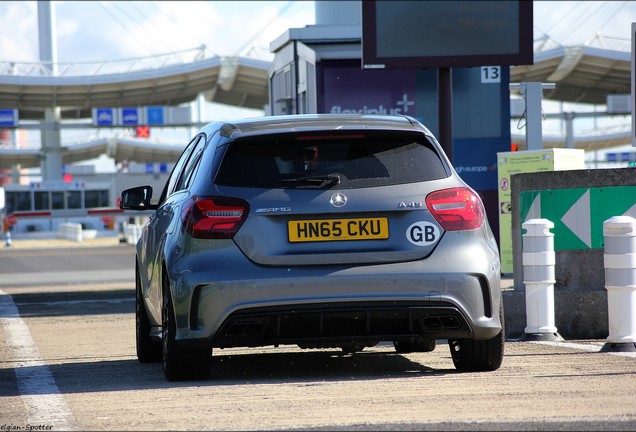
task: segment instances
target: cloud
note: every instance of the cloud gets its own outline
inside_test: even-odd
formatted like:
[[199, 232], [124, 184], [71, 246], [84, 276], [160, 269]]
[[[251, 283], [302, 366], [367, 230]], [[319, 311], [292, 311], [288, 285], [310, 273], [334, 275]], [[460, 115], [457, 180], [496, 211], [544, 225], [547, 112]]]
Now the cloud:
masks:
[[270, 42], [290, 27], [299, 27], [313, 22], [313, 2], [254, 1], [250, 2], [214, 1], [135, 1], [131, 2], [109, 1], [87, 2], [65, 1], [55, 2], [58, 48], [58, 62], [82, 62], [115, 60], [148, 56], [192, 49], [205, 45], [210, 53], [218, 55], [236, 55], [245, 48], [255, 44], [268, 49]]
[[[592, 41], [597, 33], [607, 36], [611, 39], [605, 47], [609, 49], [630, 50], [628, 42], [631, 38], [630, 23], [636, 21], [636, 2], [630, 1], [533, 1], [535, 39], [548, 34], [552, 42], [558, 45], [567, 46], [584, 44]], [[603, 47], [602, 43], [594, 42], [594, 46]]]
[[38, 57], [37, 38], [37, 10], [35, 2], [0, 2], [0, 27], [2, 36], [0, 36], [0, 59], [21, 62], [30, 62], [37, 61]]
[[[313, 1], [109, 1], [52, 1], [56, 19], [58, 62], [100, 62], [147, 56], [194, 48], [205, 44], [211, 53], [222, 55], [244, 55], [252, 46], [258, 49], [260, 58], [271, 59], [269, 44], [288, 29], [315, 23]], [[630, 22], [636, 22], [636, 1], [534, 1], [535, 39], [547, 33], [554, 43], [564, 45], [582, 44], [601, 34], [593, 45], [612, 49], [630, 50]], [[37, 20], [37, 1], [0, 1], [0, 61], [38, 62]]]
[[[115, 36], [115, 40], [122, 48], [122, 53], [126, 56], [147, 56], [153, 54], [173, 52], [197, 47], [203, 44], [208, 45], [213, 29], [218, 32], [223, 28], [224, 20], [212, 2], [192, 1], [194, 2], [133, 2], [129, 3], [109, 2], [108, 7], [115, 7], [112, 15], [121, 16], [129, 15], [127, 20], [122, 19], [122, 23], [128, 30]], [[143, 19], [139, 16], [144, 12]]]

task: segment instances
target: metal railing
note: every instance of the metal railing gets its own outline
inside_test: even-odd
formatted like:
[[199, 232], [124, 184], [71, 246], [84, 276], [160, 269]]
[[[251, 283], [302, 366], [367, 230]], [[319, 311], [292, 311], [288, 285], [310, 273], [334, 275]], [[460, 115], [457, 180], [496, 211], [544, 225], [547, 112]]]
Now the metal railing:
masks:
[[71, 62], [67, 63], [35, 62], [17, 62], [0, 60], [0, 75], [18, 76], [61, 77], [93, 76], [156, 69], [164, 67], [185, 64], [216, 57], [216, 55], [210, 52], [204, 44], [200, 47], [174, 52], [144, 57], [96, 62]]
[[[582, 46], [591, 47], [595, 47], [607, 50], [623, 52], [631, 52], [631, 40], [626, 38], [614, 37], [602, 34], [599, 30], [592, 37], [585, 42]], [[535, 54], [541, 52], [548, 51], [557, 48], [564, 48], [565, 46], [561, 43], [553, 39], [548, 34], [545, 34], [533, 40], [533, 49]]]

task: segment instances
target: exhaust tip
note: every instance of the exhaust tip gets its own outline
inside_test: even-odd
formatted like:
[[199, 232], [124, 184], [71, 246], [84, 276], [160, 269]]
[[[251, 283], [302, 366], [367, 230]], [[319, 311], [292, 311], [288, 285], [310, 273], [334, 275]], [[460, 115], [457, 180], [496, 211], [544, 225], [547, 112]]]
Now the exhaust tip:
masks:
[[447, 316], [432, 316], [422, 317], [421, 322], [422, 327], [427, 330], [439, 330], [458, 329], [461, 327], [461, 323], [459, 319], [454, 316], [451, 315]]

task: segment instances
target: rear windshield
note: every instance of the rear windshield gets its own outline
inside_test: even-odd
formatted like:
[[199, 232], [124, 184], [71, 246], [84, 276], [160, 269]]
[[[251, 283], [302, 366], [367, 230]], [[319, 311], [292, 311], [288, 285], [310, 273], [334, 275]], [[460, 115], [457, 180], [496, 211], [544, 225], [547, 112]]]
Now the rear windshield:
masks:
[[229, 143], [214, 182], [219, 185], [264, 188], [327, 188], [336, 186], [340, 189], [392, 185], [419, 182], [445, 178], [448, 174], [443, 163], [430, 143], [423, 135], [413, 136], [369, 136], [353, 134], [348, 136], [292, 137], [260, 137], [256, 139], [242, 139]]

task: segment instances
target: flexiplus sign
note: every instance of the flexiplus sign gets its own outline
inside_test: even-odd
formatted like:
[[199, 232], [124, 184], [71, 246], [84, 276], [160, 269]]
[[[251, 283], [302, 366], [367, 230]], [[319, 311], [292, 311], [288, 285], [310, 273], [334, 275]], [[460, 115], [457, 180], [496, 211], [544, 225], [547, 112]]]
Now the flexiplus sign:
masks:
[[584, 150], [578, 149], [544, 149], [528, 151], [497, 153], [498, 159], [498, 187], [500, 234], [500, 248], [502, 273], [513, 273], [513, 266], [512, 235], [511, 178], [514, 174], [550, 171], [584, 169]]

